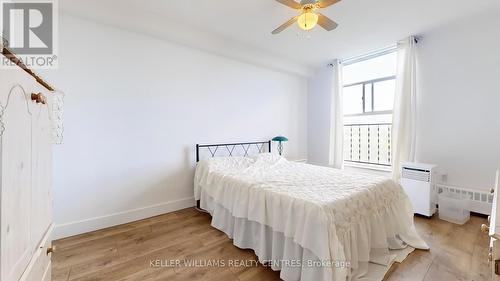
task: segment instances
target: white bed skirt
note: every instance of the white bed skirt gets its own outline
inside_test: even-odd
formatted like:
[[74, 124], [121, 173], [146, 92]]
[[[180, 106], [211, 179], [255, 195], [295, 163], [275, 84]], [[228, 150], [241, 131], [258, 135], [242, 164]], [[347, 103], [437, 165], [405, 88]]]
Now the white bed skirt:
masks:
[[[235, 246], [244, 249], [253, 249], [260, 262], [268, 265], [274, 270], [280, 270], [280, 278], [287, 281], [297, 280], [308, 281], [332, 280], [333, 270], [343, 268], [347, 270], [345, 261], [321, 261], [314, 253], [294, 242], [293, 238], [287, 237], [281, 232], [275, 231], [269, 226], [243, 218], [233, 216], [230, 211], [214, 201], [206, 192], [201, 192], [200, 207], [212, 214], [212, 226], [224, 232], [232, 239]], [[415, 249], [409, 246], [402, 249], [385, 251], [379, 254], [374, 253], [378, 250], [372, 249], [371, 258], [370, 262], [359, 263], [356, 270], [349, 275], [347, 280], [381, 281], [394, 262], [400, 262]]]

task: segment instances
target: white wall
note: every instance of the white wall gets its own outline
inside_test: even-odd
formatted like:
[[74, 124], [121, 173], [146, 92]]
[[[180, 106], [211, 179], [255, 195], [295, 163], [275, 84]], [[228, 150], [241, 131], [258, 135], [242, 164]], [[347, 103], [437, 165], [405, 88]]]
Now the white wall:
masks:
[[274, 71], [228, 59], [141, 35], [71, 17], [63, 16], [60, 25], [60, 68], [56, 71], [43, 71], [43, 76], [66, 93], [65, 104], [65, 130], [64, 143], [54, 148], [54, 209], [57, 238], [146, 217], [193, 205], [194, 145], [200, 143], [267, 140], [278, 134], [286, 135], [291, 140], [285, 145], [286, 155], [291, 158], [306, 158], [307, 151], [307, 79]]
[[488, 189], [493, 186], [495, 169], [500, 167], [500, 89], [499, 85], [500, 71], [500, 38], [498, 28], [500, 24], [498, 13], [491, 12], [464, 19], [425, 33], [422, 41], [418, 44], [419, 64], [419, 87], [418, 139], [417, 156], [420, 161], [439, 164], [440, 173], [447, 174], [447, 184], [482, 189]]
[[307, 112], [308, 132], [308, 162], [312, 164], [325, 166], [329, 164], [330, 124], [330, 116], [331, 100], [333, 72], [331, 68], [325, 65], [325, 66], [317, 70], [315, 74], [309, 79], [308, 88], [308, 108]]
[[[421, 34], [423, 38], [417, 46], [418, 50], [419, 71], [418, 75], [419, 92], [417, 142], [417, 161], [439, 165], [439, 172], [447, 176], [446, 184], [485, 190], [493, 186], [495, 169], [500, 167], [500, 88], [499, 83], [500, 71], [500, 37], [496, 35], [500, 24], [500, 17], [493, 12], [469, 17]], [[330, 102], [330, 80], [326, 75], [330, 72], [324, 67], [319, 70], [317, 75], [309, 80], [308, 117], [308, 148], [309, 158], [314, 163], [324, 165], [328, 164], [328, 150]]]

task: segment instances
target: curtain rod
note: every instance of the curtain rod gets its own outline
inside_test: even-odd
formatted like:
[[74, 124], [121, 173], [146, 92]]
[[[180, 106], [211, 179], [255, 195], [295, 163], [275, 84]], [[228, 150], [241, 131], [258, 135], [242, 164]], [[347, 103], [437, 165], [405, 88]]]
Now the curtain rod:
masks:
[[[393, 52], [397, 50], [397, 43], [396, 43], [381, 49], [374, 50], [364, 54], [355, 56], [340, 60], [340, 61], [344, 66], [347, 65], [353, 64], [361, 61], [366, 60]], [[415, 44], [422, 40], [422, 36], [412, 36], [414, 40]], [[334, 65], [330, 63], [329, 66], [330, 66]]]
[[351, 57], [344, 59], [341, 60], [341, 62], [344, 66], [347, 65], [353, 64], [358, 62], [366, 60], [380, 56], [396, 51], [397, 47], [397, 45], [395, 44], [381, 49], [375, 50], [369, 52], [364, 54]]
[[13, 63], [22, 69], [30, 75], [40, 84], [48, 90], [52, 92], [56, 91], [55, 90], [52, 86], [45, 81], [32, 70], [23, 63], [21, 59], [16, 56], [11, 50], [4, 46], [1, 53]]

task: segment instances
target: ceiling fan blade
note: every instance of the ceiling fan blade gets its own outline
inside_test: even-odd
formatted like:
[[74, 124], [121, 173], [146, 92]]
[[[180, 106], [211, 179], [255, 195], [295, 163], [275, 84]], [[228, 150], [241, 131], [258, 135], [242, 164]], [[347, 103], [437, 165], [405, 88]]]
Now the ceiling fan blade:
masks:
[[319, 25], [323, 28], [328, 31], [330, 31], [334, 29], [338, 26], [338, 24], [332, 20], [320, 13], [316, 13], [318, 14], [318, 25]]
[[284, 5], [294, 9], [301, 9], [302, 6], [297, 2], [293, 0], [275, 0], [278, 2]]
[[297, 21], [298, 17], [297, 15], [296, 17], [294, 17], [289, 20], [274, 30], [273, 29], [272, 34], [277, 34], [281, 32], [288, 27]]
[[341, 0], [320, 0], [318, 1], [318, 5], [320, 8], [324, 8], [334, 4], [340, 1]]

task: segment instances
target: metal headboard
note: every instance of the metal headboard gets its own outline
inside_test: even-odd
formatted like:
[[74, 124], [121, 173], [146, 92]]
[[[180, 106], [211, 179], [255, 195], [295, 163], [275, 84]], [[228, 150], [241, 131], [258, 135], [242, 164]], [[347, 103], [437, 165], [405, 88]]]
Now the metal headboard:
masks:
[[271, 140], [263, 142], [257, 142], [235, 143], [213, 144], [205, 144], [201, 145], [196, 143], [196, 162], [200, 161], [200, 148], [206, 148], [212, 157], [215, 157], [216, 153], [221, 149], [226, 152], [227, 152], [228, 156], [233, 156], [236, 147], [241, 147], [243, 150], [243, 156], [249, 156], [249, 151], [251, 147], [255, 146], [260, 154], [266, 152], [266, 146], [267, 148], [267, 152], [271, 153]]

